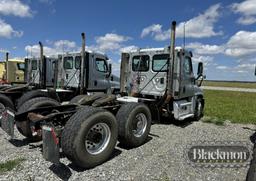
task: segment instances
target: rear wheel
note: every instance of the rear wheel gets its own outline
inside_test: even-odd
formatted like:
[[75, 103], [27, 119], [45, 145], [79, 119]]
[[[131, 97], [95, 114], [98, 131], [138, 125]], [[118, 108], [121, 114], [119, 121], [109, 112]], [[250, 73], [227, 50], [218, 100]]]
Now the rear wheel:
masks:
[[29, 91], [25, 93], [18, 99], [17, 104], [17, 109], [19, 109], [22, 105], [23, 104], [29, 100], [30, 100], [37, 97], [48, 97], [48, 93], [47, 92], [43, 92], [38, 90], [31, 90], [33, 91]]
[[[53, 99], [45, 97], [39, 97], [30, 100], [24, 103], [18, 110], [18, 114], [34, 109], [39, 108], [51, 106], [59, 106], [60, 104], [60, 103]], [[16, 121], [16, 126], [19, 132], [24, 136], [34, 141], [37, 141], [42, 139], [41, 135], [33, 136], [32, 133], [30, 125], [30, 121], [27, 119], [28, 120]], [[46, 114], [48, 113], [43, 113]]]
[[1, 125], [2, 112], [7, 108], [12, 109], [10, 110], [15, 110], [14, 105], [10, 98], [2, 94], [0, 94], [0, 127]]
[[91, 168], [96, 166], [104, 162], [109, 158], [113, 151], [115, 147], [117, 141], [118, 129], [117, 122], [113, 114], [103, 109], [90, 107], [86, 107], [81, 109], [69, 119], [62, 133], [61, 140], [61, 146], [64, 153], [69, 159], [77, 165], [84, 168]]
[[122, 105], [116, 115], [119, 127], [119, 140], [122, 145], [129, 147], [137, 147], [141, 145], [146, 142], [146, 140], [150, 131], [152, 118], [151, 119], [151, 114], [149, 109], [145, 104], [139, 103], [127, 103], [123, 105]]

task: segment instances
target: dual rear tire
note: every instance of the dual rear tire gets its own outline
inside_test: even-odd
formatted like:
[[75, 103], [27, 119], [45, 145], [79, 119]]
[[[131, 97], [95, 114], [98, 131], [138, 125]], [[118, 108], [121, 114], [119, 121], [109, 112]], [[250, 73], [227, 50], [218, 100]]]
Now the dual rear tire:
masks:
[[118, 133], [118, 128], [117, 121], [114, 115], [108, 111], [98, 108], [90, 107], [86, 107], [81, 109], [68, 120], [62, 133], [61, 140], [61, 146], [64, 153], [67, 157], [69, 159], [77, 165], [84, 168], [91, 168], [96, 166], [106, 161], [111, 155], [115, 147], [117, 141]]
[[77, 165], [84, 168], [91, 168], [103, 163], [110, 158], [118, 139], [124, 147], [136, 147], [142, 145], [147, 139], [150, 130], [151, 122], [151, 115], [147, 106], [140, 103], [128, 103], [121, 106], [116, 116], [104, 109], [88, 106], [81, 109], [70, 118], [66, 124], [61, 136], [61, 144], [62, 150], [69, 160], [73, 162]]

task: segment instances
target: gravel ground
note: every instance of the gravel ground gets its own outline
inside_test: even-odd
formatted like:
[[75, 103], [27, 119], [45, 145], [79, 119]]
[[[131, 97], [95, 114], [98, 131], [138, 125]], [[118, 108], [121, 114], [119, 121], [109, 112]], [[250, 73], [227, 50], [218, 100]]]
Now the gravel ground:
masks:
[[16, 138], [11, 144], [8, 140], [8, 136], [0, 129], [0, 163], [9, 160], [21, 157], [26, 159], [22, 164], [10, 172], [6, 172], [0, 175], [0, 180], [78, 180], [165, 180], [191, 180], [195, 181], [199, 180], [206, 181], [206, 180], [227, 181], [245, 180], [247, 172], [249, 167], [235, 168], [200, 168], [189, 165], [184, 157], [184, 150], [188, 144], [192, 142], [207, 141], [225, 141], [229, 140], [236, 141], [244, 141], [254, 147], [250, 139], [254, 132], [255, 126], [251, 125], [232, 124], [228, 123], [222, 126], [200, 122], [193, 122], [195, 123], [185, 125], [163, 124], [156, 124], [152, 126], [149, 141], [141, 147], [129, 150], [121, 148], [117, 145], [116, 149], [111, 159], [105, 163], [90, 170], [82, 170], [72, 164], [65, 158], [61, 158], [62, 166], [57, 166], [53, 165], [42, 158], [41, 151], [41, 143], [29, 143], [21, 136], [16, 132]]

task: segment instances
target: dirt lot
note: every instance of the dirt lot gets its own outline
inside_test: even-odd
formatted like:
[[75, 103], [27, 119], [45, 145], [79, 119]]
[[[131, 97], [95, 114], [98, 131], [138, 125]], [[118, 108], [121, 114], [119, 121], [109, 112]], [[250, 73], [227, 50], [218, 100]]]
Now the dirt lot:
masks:
[[83, 170], [78, 168], [65, 158], [61, 158], [62, 166], [57, 166], [53, 165], [42, 158], [41, 151], [41, 143], [29, 143], [20, 136], [16, 131], [16, 139], [12, 142], [8, 142], [8, 136], [0, 129], [0, 163], [17, 158], [24, 158], [25, 160], [11, 171], [0, 173], [0, 180], [90, 180], [178, 180], [214, 180], [219, 181], [223, 180], [228, 181], [241, 180], [245, 180], [248, 169], [248, 167], [236, 168], [201, 168], [191, 166], [184, 157], [184, 151], [187, 145], [193, 142], [206, 141], [225, 141], [229, 140], [236, 141], [245, 141], [252, 147], [253, 145], [250, 139], [254, 132], [255, 126], [251, 125], [234, 124], [226, 123], [222, 126], [200, 122], [195, 122], [191, 124], [173, 125], [175, 124], [156, 124], [152, 126], [150, 137], [147, 143], [138, 148], [128, 150], [117, 146], [115, 151], [111, 159], [105, 163], [95, 168], [88, 170]]

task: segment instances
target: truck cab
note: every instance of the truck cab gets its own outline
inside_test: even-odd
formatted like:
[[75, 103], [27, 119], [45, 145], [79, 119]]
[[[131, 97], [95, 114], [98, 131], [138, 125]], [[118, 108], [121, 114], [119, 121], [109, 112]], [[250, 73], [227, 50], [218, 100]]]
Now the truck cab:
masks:
[[[161, 101], [166, 96], [168, 73], [168, 63], [170, 55], [170, 47], [163, 48], [141, 49], [122, 54], [121, 69], [121, 93], [133, 97], [137, 97], [143, 100]], [[203, 92], [199, 87], [196, 80], [197, 80], [193, 72], [192, 59], [192, 53], [176, 46], [174, 53], [173, 67], [169, 66], [173, 71], [171, 78], [172, 90], [171, 89], [172, 96], [171, 103], [166, 104], [164, 109], [167, 110], [167, 115], [173, 114], [174, 118], [180, 120], [195, 116], [196, 112], [196, 108], [198, 105], [198, 99], [200, 102], [200, 109], [202, 109], [203, 103]], [[197, 77], [202, 77], [202, 63], [200, 63], [198, 67], [199, 71]], [[162, 116], [166, 114], [162, 112]]]
[[[25, 78], [26, 82], [38, 85], [40, 80], [40, 58], [25, 58]], [[44, 62], [45, 66], [42, 67], [46, 67], [44, 69], [46, 77], [46, 87], [53, 87], [54, 85], [54, 78], [55, 66], [57, 62], [58, 59], [57, 58], [49, 57], [44, 57]]]
[[[84, 78], [84, 85], [82, 85], [86, 91], [99, 92], [106, 92], [110, 89], [117, 90], [119, 89], [119, 78], [111, 74], [111, 64], [108, 64], [108, 57], [102, 54], [94, 52], [85, 52], [85, 60], [84, 73], [85, 71]], [[73, 89], [78, 89], [80, 86], [80, 79], [81, 57], [81, 53], [67, 53], [69, 54], [59, 55], [58, 82], [58, 86], [65, 87]]]
[[23, 83], [24, 81], [24, 75], [25, 67], [24, 60], [12, 59], [10, 59], [6, 62], [1, 62], [1, 66], [0, 75], [2, 80], [6, 83]]

